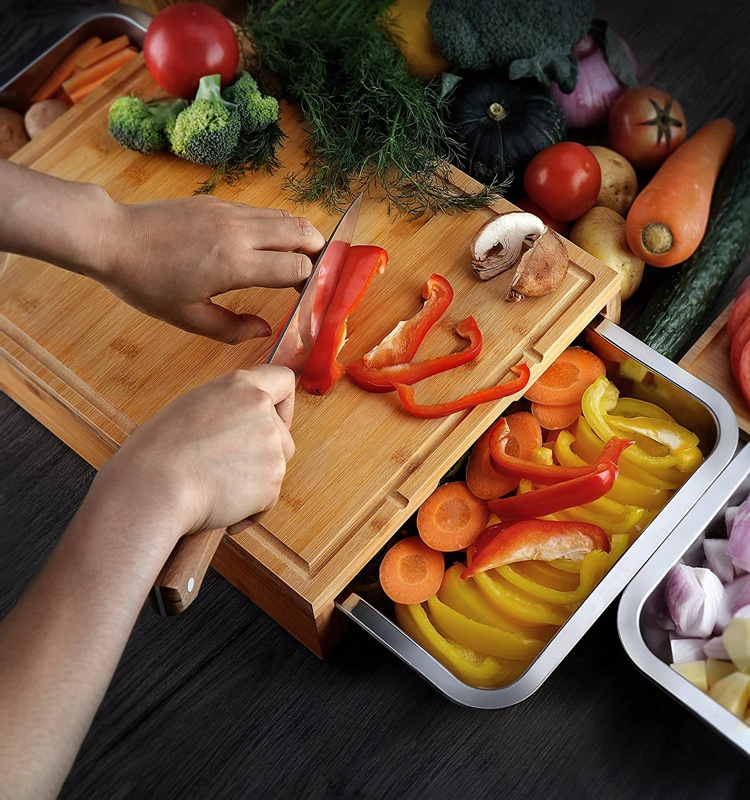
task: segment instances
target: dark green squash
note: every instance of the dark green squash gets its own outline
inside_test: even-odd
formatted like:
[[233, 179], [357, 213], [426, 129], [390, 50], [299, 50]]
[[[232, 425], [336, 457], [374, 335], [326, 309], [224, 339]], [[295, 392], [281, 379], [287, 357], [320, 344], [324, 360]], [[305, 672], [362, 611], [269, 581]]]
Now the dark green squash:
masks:
[[451, 101], [450, 114], [457, 139], [464, 147], [457, 160], [460, 167], [482, 183], [501, 181], [513, 173], [513, 183], [507, 194], [512, 197], [522, 194], [522, 180], [525, 167], [534, 155], [544, 148], [562, 140], [567, 132], [563, 112], [544, 87], [535, 80], [528, 79], [510, 80], [501, 72], [492, 71], [471, 74], [459, 82]]

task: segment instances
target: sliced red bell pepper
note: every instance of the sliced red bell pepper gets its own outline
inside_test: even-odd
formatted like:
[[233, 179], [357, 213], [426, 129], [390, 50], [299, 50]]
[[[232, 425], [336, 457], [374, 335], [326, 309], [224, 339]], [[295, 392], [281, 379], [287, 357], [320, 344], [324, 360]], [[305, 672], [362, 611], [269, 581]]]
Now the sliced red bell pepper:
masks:
[[456, 333], [469, 341], [468, 347], [456, 352], [417, 362], [395, 364], [378, 368], [368, 368], [362, 359], [349, 364], [346, 369], [360, 387], [372, 392], [383, 392], [394, 391], [396, 383], [411, 385], [423, 379], [467, 363], [473, 360], [480, 354], [482, 347], [482, 336], [474, 317], [469, 317], [457, 324]]
[[337, 357], [346, 340], [347, 320], [362, 300], [371, 281], [376, 273], [382, 273], [387, 263], [387, 252], [379, 246], [352, 246], [349, 251], [339, 279], [306, 364], [300, 378], [301, 385], [312, 394], [325, 394], [344, 373], [344, 367], [338, 362]]
[[469, 566], [461, 574], [461, 579], [467, 579], [479, 573], [508, 564], [522, 561], [535, 560], [548, 561], [563, 558], [578, 560], [588, 553], [598, 549], [609, 553], [610, 547], [609, 539], [603, 529], [597, 525], [572, 521], [553, 521], [534, 519], [528, 519], [509, 526], [501, 531], [479, 550]]
[[492, 428], [489, 439], [490, 460], [494, 469], [503, 474], [516, 478], [527, 478], [538, 484], [550, 485], [592, 474], [596, 469], [598, 464], [609, 462], [617, 463], [622, 452], [631, 442], [627, 440], [614, 437], [607, 442], [595, 464], [586, 466], [568, 467], [557, 465], [540, 464], [510, 455], [506, 450], [511, 437], [511, 431], [505, 419], [501, 418]]
[[523, 390], [527, 384], [530, 376], [530, 372], [527, 364], [521, 364], [510, 368], [518, 377], [500, 385], [481, 390], [449, 402], [430, 405], [421, 405], [416, 403], [414, 387], [403, 384], [396, 384], [395, 388], [403, 405], [412, 415], [422, 418], [439, 418], [489, 402], [513, 395]]
[[414, 358], [422, 341], [433, 326], [442, 316], [453, 300], [453, 290], [446, 278], [434, 273], [427, 281], [421, 293], [425, 301], [421, 310], [408, 320], [402, 321], [377, 345], [362, 357], [360, 362], [365, 369], [372, 370], [394, 365], [408, 363]]
[[502, 520], [519, 519], [527, 519], [533, 517], [542, 517], [575, 506], [592, 502], [606, 494], [612, 487], [619, 471], [617, 465], [610, 461], [596, 464], [594, 473], [514, 496], [488, 501], [488, 508]]
[[512, 521], [493, 524], [487, 527], [479, 534], [474, 542], [470, 546], [466, 548], [467, 564], [471, 564], [477, 553], [501, 532], [511, 526], [518, 523]]

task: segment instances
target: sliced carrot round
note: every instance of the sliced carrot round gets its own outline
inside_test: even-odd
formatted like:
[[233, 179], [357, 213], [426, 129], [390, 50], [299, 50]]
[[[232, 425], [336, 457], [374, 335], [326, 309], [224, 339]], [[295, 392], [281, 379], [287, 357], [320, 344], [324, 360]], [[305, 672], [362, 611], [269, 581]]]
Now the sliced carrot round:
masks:
[[[499, 497], [517, 488], [519, 483], [517, 479], [500, 474], [490, 465], [489, 446], [490, 429], [483, 434], [473, 447], [467, 464], [466, 481], [471, 492], [478, 497], [485, 500]], [[533, 416], [527, 412], [518, 412], [508, 415], [505, 419], [510, 429], [510, 435], [507, 446], [507, 452], [515, 457], [531, 460], [532, 451], [543, 443], [539, 424]]]
[[435, 550], [446, 552], [462, 550], [469, 546], [487, 525], [489, 518], [489, 510], [485, 501], [475, 496], [464, 482], [456, 481], [440, 485], [421, 506], [417, 515], [417, 528], [424, 543]]
[[750, 341], [750, 316], [744, 320], [744, 321], [731, 340], [730, 361], [732, 372], [737, 379], [740, 358], [743, 350], [748, 341]]
[[427, 546], [419, 537], [413, 536], [397, 542], [386, 554], [381, 563], [379, 574], [381, 587], [387, 596], [396, 603], [411, 604], [424, 602], [436, 594], [441, 584], [445, 567], [443, 555]]
[[580, 347], [568, 347], [525, 393], [525, 397], [532, 402], [549, 405], [568, 405], [581, 399], [585, 391], [597, 378], [606, 374], [606, 369], [602, 360], [594, 354]]
[[568, 427], [573, 424], [582, 413], [581, 401], [578, 401], [573, 403], [564, 405], [549, 405], [534, 403], [531, 406], [531, 412], [538, 422], [541, 427], [547, 430], [560, 430]]
[[732, 308], [727, 324], [727, 334], [731, 342], [744, 321], [750, 317], [750, 292], [745, 292], [737, 297]]

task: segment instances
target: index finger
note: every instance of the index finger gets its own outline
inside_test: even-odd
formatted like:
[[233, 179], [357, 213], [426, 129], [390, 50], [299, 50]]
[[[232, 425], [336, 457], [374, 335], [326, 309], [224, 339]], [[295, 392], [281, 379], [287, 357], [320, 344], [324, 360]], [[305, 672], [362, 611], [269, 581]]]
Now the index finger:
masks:
[[296, 376], [292, 370], [283, 366], [271, 364], [261, 364], [248, 370], [253, 376], [255, 385], [270, 396], [277, 412], [288, 429], [291, 425], [294, 407], [294, 397], [296, 385]]

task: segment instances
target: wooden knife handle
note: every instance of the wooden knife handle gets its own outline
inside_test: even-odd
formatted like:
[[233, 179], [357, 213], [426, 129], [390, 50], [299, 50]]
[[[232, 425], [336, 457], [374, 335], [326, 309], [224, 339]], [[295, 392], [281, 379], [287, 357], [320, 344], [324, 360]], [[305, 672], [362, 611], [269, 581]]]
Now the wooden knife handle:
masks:
[[162, 616], [173, 616], [185, 610], [197, 596], [208, 568], [226, 530], [224, 528], [204, 531], [184, 536], [178, 541], [156, 580], [150, 596], [152, 606]]

